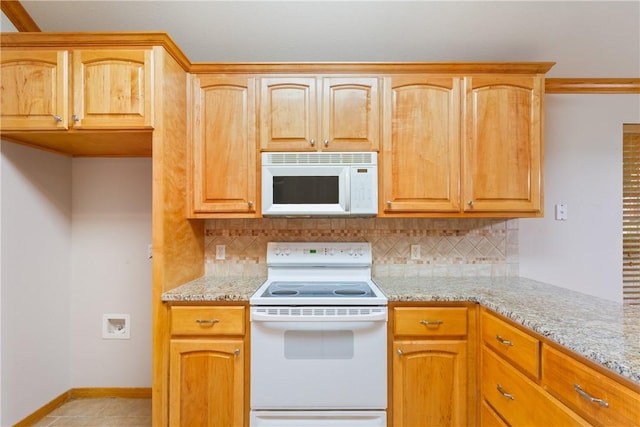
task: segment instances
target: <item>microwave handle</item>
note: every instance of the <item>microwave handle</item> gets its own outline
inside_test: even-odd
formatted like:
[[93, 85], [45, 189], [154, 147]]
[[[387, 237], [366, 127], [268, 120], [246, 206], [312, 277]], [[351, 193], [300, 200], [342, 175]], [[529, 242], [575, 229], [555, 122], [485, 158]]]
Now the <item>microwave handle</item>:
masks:
[[351, 189], [352, 191], [351, 184], [351, 174], [347, 172], [346, 177], [346, 185], [347, 197], [345, 197], [345, 213], [350, 213], [351, 207], [351, 196], [352, 198]]

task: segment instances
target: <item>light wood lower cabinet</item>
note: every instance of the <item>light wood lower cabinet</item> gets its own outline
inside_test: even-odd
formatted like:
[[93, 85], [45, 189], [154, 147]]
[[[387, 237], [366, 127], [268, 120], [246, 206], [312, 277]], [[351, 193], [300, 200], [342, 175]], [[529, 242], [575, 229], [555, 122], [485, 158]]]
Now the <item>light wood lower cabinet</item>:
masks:
[[560, 427], [577, 426], [588, 426], [589, 424], [555, 399], [545, 393], [543, 389], [491, 350], [484, 346], [482, 351], [481, 386], [483, 398], [510, 426], [556, 426]]
[[542, 384], [544, 388], [593, 424], [603, 426], [640, 426], [640, 394], [634, 392], [610, 378], [578, 361], [574, 358], [551, 347], [544, 345], [542, 355], [543, 368], [542, 373]]
[[474, 318], [475, 310], [465, 307], [396, 307], [392, 309], [394, 338], [392, 348], [390, 417], [392, 426], [397, 427], [449, 426], [475, 425], [475, 379], [476, 372], [473, 368], [475, 346], [471, 340], [469, 324], [476, 325], [468, 318]]
[[171, 330], [172, 336], [169, 346], [169, 425], [184, 427], [197, 426], [208, 427], [240, 427], [245, 425], [245, 398], [246, 394], [245, 367], [248, 357], [245, 353], [244, 334], [245, 330], [244, 307], [240, 306], [219, 307], [193, 306], [180, 307], [171, 307]]
[[205, 339], [172, 339], [170, 347], [170, 426], [226, 426], [231, 427], [242, 426], [243, 422], [244, 352], [243, 340], [237, 339], [227, 340]]

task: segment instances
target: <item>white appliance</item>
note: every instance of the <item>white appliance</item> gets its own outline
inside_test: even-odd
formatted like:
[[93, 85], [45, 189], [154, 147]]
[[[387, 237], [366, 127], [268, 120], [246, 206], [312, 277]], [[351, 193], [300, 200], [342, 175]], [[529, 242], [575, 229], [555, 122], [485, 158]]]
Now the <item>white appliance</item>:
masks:
[[276, 153], [262, 153], [262, 215], [267, 216], [372, 216], [378, 213], [378, 183], [377, 152], [278, 152]]
[[268, 278], [250, 299], [251, 341], [251, 427], [297, 426], [386, 427], [387, 389], [387, 299], [371, 279], [371, 247], [367, 242], [310, 243], [272, 242], [267, 245]]

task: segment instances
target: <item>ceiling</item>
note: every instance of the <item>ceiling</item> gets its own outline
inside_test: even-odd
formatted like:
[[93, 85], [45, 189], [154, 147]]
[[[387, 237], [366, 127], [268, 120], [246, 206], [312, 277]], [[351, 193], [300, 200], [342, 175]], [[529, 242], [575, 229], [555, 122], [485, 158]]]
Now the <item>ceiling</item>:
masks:
[[[24, 0], [20, 2], [42, 31], [166, 31], [192, 62], [444, 61], [556, 61], [549, 76], [618, 77], [639, 76], [640, 52], [639, 44], [640, 34], [637, 24], [640, 14], [640, 2], [524, 1], [328, 1], [250, 1], [88, 0], [82, 1]], [[624, 50], [625, 43], [633, 48]]]

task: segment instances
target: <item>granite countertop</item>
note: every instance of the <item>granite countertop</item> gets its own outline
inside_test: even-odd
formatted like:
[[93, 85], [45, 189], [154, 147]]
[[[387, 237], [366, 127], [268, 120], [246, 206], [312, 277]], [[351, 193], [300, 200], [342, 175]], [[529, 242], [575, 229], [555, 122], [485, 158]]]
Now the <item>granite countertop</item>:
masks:
[[[458, 301], [475, 302], [495, 311], [555, 342], [623, 376], [640, 385], [640, 307], [628, 306], [529, 279], [514, 277], [492, 278], [480, 277], [458, 278], [439, 277], [421, 278], [375, 277], [375, 281], [391, 302], [403, 301], [446, 302]], [[264, 282], [265, 278], [224, 278], [205, 276], [163, 294], [162, 299], [167, 302], [218, 301], [248, 301], [253, 292]]]

